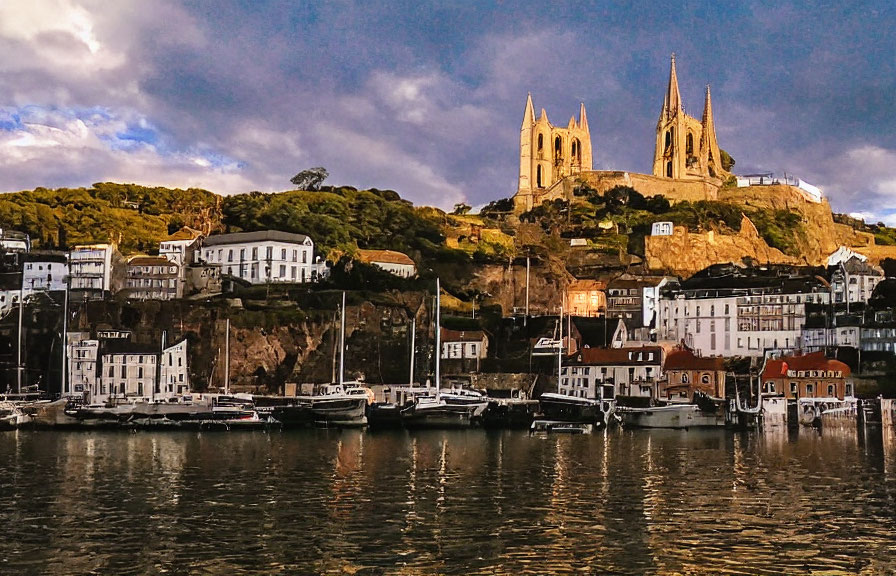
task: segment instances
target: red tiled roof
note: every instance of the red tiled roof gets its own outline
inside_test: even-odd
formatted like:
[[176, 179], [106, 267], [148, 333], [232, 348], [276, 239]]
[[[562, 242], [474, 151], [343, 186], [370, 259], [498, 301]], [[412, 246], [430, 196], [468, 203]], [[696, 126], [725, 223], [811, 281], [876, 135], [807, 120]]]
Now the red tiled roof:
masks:
[[408, 255], [396, 251], [386, 250], [365, 250], [358, 250], [358, 256], [361, 261], [367, 263], [386, 263], [408, 265], [415, 266], [414, 262]]
[[841, 371], [844, 377], [850, 376], [851, 370], [847, 364], [837, 360], [828, 358], [820, 351], [800, 356], [787, 356], [777, 359], [771, 359], [766, 362], [762, 375], [762, 380], [786, 377], [787, 370], [801, 371], [816, 370], [823, 371]]
[[664, 370], [694, 370], [725, 371], [724, 359], [719, 357], [698, 357], [688, 350], [682, 349], [671, 351], [667, 356], [664, 365]]
[[480, 330], [459, 331], [447, 329], [443, 327], [441, 330], [441, 338], [442, 342], [480, 342], [486, 338], [485, 332]]

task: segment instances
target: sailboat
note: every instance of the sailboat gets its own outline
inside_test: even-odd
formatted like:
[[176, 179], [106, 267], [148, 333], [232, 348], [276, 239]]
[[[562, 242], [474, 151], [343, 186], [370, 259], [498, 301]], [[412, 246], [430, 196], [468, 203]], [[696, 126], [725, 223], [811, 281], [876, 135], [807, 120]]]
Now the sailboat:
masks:
[[[588, 433], [596, 426], [606, 425], [609, 414], [603, 410], [607, 406], [613, 407], [602, 399], [579, 397], [566, 394], [549, 392], [541, 395], [539, 399], [542, 415], [533, 421], [530, 429], [537, 431], [581, 433]], [[557, 353], [557, 379], [559, 388], [564, 374], [563, 361], [564, 346], [563, 341], [563, 305], [561, 304], [558, 326]]]
[[441, 346], [440, 323], [440, 286], [438, 278], [436, 284], [435, 327], [435, 391], [434, 395], [417, 396], [412, 404], [401, 411], [402, 423], [409, 428], [459, 428], [468, 427], [478, 424], [488, 405], [487, 399], [473, 391], [465, 390], [461, 391], [455, 390], [442, 394], [440, 387], [440, 368]]
[[295, 404], [275, 407], [272, 411], [272, 417], [285, 426], [303, 426], [314, 425], [346, 427], [367, 425], [366, 409], [372, 398], [372, 393], [368, 388], [348, 383], [344, 380], [345, 318], [346, 296], [344, 291], [342, 297], [340, 332], [339, 363], [338, 382], [323, 386], [313, 395], [296, 397]]

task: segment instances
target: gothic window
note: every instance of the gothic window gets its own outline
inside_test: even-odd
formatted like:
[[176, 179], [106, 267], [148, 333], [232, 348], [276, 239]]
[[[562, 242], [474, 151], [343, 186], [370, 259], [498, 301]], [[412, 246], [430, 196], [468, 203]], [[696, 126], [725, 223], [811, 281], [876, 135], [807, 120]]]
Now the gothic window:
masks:
[[665, 140], [664, 151], [667, 153], [671, 152], [672, 140], [671, 130], [666, 132], [665, 136]]
[[544, 138], [543, 134], [538, 134], [537, 144], [537, 148], [538, 158], [542, 158], [543, 154], [544, 142]]
[[666, 163], [666, 175], [668, 178], [672, 178], [672, 163], [671, 161]]
[[689, 155], [693, 155], [694, 151], [693, 140], [693, 136], [692, 132], [687, 134], [686, 143], [686, 153]]
[[573, 139], [571, 143], [571, 154], [573, 163], [577, 165], [581, 165], [581, 153], [579, 143], [577, 139]]
[[544, 187], [543, 180], [543, 172], [542, 167], [540, 164], [537, 168], [536, 184], [538, 188], [542, 188]]
[[554, 141], [554, 159], [557, 164], [561, 163], [563, 158], [562, 157], [562, 141], [560, 137], [561, 136], [557, 136]]

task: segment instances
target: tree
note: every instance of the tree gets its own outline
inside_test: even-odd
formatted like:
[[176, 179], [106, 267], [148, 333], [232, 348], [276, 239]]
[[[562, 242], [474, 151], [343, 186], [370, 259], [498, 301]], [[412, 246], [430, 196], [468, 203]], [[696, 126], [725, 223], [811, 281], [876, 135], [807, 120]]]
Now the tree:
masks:
[[720, 149], [720, 160], [722, 169], [729, 173], [736, 163], [735, 159], [730, 156], [724, 149]]
[[314, 167], [302, 171], [294, 176], [290, 181], [299, 190], [317, 191], [329, 175], [328, 171], [323, 167]]
[[467, 213], [473, 208], [465, 203], [461, 202], [454, 205], [454, 208], [452, 214], [457, 215], [463, 215]]

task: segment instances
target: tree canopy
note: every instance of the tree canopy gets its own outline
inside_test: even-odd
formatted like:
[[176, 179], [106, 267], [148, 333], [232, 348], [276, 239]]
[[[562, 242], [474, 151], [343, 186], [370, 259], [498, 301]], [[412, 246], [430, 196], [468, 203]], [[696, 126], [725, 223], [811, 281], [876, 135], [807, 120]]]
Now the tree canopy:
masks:
[[330, 173], [323, 167], [314, 167], [302, 171], [295, 175], [290, 181], [299, 190], [315, 191], [320, 190], [321, 186]]

